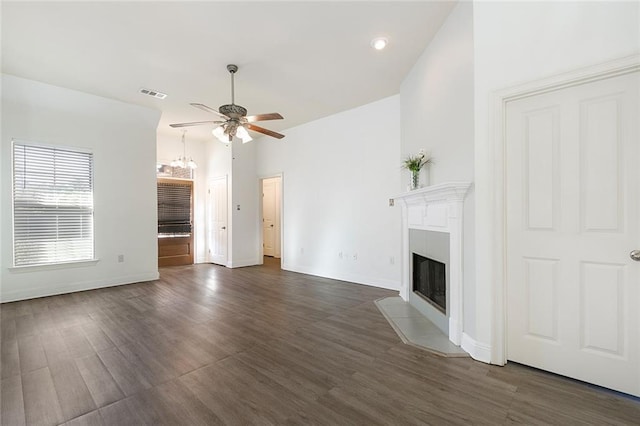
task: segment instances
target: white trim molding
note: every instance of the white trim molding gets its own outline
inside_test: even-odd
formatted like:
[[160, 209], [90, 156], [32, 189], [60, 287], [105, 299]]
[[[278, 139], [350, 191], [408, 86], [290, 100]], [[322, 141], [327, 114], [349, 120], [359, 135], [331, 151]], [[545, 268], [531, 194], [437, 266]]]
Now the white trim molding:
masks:
[[117, 277], [92, 281], [85, 281], [63, 286], [47, 286], [9, 292], [2, 294], [2, 303], [63, 294], [102, 288], [159, 280], [159, 272], [151, 272], [146, 273]]
[[399, 281], [378, 278], [371, 276], [366, 276], [359, 274], [347, 273], [339, 271], [329, 271], [323, 268], [318, 269], [311, 267], [297, 265], [283, 264], [282, 269], [287, 271], [309, 275], [363, 285], [397, 291], [399, 288]]
[[490, 363], [491, 359], [491, 346], [478, 342], [467, 334], [463, 332], [461, 347], [474, 359], [486, 363]]
[[525, 98], [640, 71], [640, 53], [536, 80], [494, 92], [491, 97], [489, 124], [489, 140], [493, 150], [493, 169], [495, 174], [492, 189], [494, 203], [491, 210], [493, 220], [492, 231], [494, 246], [490, 248], [492, 256], [490, 280], [493, 284], [493, 298], [492, 336], [490, 361], [492, 364], [503, 365], [507, 363], [507, 318], [506, 295], [507, 289], [506, 278], [506, 201], [505, 197], [506, 171], [506, 109], [509, 102]]
[[253, 259], [248, 259], [232, 260], [227, 262], [226, 267], [231, 268], [239, 268], [251, 266], [254, 266], [262, 264], [262, 262], [255, 258]]
[[445, 182], [405, 193], [393, 197], [402, 207], [402, 240], [401, 258], [402, 272], [400, 288], [400, 296], [408, 303], [411, 292], [411, 274], [409, 236], [409, 229], [415, 229], [448, 233], [450, 254], [449, 263], [449, 305], [447, 309], [449, 325], [449, 340], [460, 347], [463, 331], [463, 293], [464, 289], [463, 264], [463, 207], [464, 199], [471, 185], [471, 182]]

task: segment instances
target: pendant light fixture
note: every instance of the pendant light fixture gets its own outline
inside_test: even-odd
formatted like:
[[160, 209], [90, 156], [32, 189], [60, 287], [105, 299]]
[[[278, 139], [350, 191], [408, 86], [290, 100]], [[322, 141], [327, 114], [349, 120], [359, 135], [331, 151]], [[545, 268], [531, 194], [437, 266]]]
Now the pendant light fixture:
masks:
[[170, 165], [173, 167], [182, 168], [196, 169], [197, 165], [190, 156], [187, 161], [186, 152], [186, 145], [185, 138], [186, 130], [183, 130], [182, 137], [183, 151], [183, 155], [178, 157], [178, 158], [173, 160]]

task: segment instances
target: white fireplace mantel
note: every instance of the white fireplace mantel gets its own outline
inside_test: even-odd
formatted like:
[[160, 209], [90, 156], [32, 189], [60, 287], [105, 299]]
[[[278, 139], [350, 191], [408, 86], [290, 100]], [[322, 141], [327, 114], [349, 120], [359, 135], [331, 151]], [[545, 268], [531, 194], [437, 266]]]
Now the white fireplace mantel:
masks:
[[463, 322], [463, 293], [464, 287], [462, 247], [463, 237], [463, 205], [465, 196], [471, 186], [471, 182], [445, 182], [397, 195], [392, 198], [402, 206], [402, 275], [400, 291], [400, 295], [407, 303], [412, 290], [409, 239], [409, 229], [415, 229], [448, 233], [450, 245], [449, 304], [447, 308], [449, 320], [449, 338], [455, 345], [460, 345], [462, 340]]

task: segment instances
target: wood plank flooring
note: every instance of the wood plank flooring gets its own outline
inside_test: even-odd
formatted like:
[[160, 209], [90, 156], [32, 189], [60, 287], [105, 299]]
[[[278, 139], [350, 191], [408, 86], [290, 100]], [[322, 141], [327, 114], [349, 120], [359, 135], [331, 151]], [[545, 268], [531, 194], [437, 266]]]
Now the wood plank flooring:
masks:
[[640, 400], [515, 364], [504, 367], [489, 366], [466, 358], [443, 358], [402, 343], [375, 305], [374, 300], [396, 294], [391, 291], [283, 271], [273, 261], [263, 266], [230, 270], [213, 264], [164, 268], [158, 281], [11, 303], [1, 305], [1, 425], [252, 425], [340, 425], [548, 424], [640, 425]]

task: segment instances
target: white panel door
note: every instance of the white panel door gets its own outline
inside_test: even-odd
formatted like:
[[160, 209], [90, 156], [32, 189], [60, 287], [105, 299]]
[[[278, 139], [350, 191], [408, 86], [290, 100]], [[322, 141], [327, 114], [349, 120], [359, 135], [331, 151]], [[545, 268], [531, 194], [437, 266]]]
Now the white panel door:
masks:
[[227, 214], [228, 210], [227, 177], [225, 176], [211, 180], [209, 188], [209, 208], [210, 214], [208, 236], [208, 241], [210, 262], [226, 266], [228, 259], [227, 255], [228, 239], [228, 231]]
[[276, 256], [276, 251], [275, 245], [276, 241], [276, 183], [275, 179], [264, 179], [263, 182], [263, 254], [267, 256]]
[[640, 191], [639, 72], [510, 102], [507, 107], [506, 135], [507, 147], [507, 301], [508, 359], [634, 395], [640, 395], [640, 262], [630, 259], [630, 251], [640, 248]]

